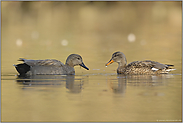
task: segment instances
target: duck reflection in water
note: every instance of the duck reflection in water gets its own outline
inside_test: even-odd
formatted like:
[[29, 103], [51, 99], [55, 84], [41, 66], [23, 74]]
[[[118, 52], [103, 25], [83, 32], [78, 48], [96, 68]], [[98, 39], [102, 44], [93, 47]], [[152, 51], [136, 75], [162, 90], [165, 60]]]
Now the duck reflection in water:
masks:
[[111, 89], [113, 93], [118, 94], [125, 94], [126, 92], [127, 87], [134, 86], [142, 86], [140, 87], [144, 86], [146, 87], [161, 86], [165, 86], [172, 77], [174, 77], [173, 75], [169, 74], [152, 75], [128, 75], [118, 74], [116, 78], [114, 79], [111, 78], [111, 77], [108, 79], [107, 80], [109, 88]]
[[168, 83], [168, 80], [174, 76], [170, 74], [161, 74], [159, 75], [129, 75], [127, 76], [127, 80], [128, 86], [152, 86], [150, 87], [157, 86], [163, 86]]
[[77, 79], [76, 80], [75, 75], [63, 75], [65, 76], [57, 75], [36, 75], [32, 76], [18, 76], [16, 80], [18, 83], [24, 85], [23, 88], [24, 89], [28, 89], [30, 87], [57, 87], [64, 86], [68, 89], [70, 93], [79, 93], [81, 92], [84, 81], [83, 77], [77, 77]]
[[117, 79], [109, 79], [108, 82], [110, 88], [113, 92], [117, 94], [117, 93], [120, 94], [118, 93], [124, 94], [126, 89], [126, 76], [124, 75], [117, 75]]
[[66, 78], [66, 87], [69, 91], [71, 93], [80, 93], [82, 91], [83, 87], [84, 79], [82, 78], [78, 78], [76, 79], [74, 75], [67, 75]]

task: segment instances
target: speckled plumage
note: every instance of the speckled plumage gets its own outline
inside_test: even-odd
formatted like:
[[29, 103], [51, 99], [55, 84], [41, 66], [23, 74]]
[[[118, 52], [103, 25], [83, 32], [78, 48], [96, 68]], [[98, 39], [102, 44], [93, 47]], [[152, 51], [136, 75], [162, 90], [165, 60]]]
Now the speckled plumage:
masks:
[[74, 54], [70, 54], [67, 59], [65, 64], [59, 61], [54, 59], [38, 60], [31, 60], [20, 58], [19, 61], [23, 61], [24, 63], [16, 65], [15, 66], [16, 70], [18, 71], [20, 75], [50, 75], [67, 74], [75, 74], [74, 66], [79, 65], [84, 68], [88, 70], [89, 70], [84, 64], [80, 55]]
[[167, 72], [171, 71], [176, 69], [172, 69], [173, 65], [161, 64], [161, 63], [149, 60], [141, 61], [136, 61], [132, 62], [127, 65], [127, 61], [125, 55], [121, 52], [118, 51], [118, 52], [113, 53], [111, 60], [106, 64], [106, 66], [114, 62], [117, 62], [118, 64], [117, 73], [120, 74], [156, 74], [169, 73]]

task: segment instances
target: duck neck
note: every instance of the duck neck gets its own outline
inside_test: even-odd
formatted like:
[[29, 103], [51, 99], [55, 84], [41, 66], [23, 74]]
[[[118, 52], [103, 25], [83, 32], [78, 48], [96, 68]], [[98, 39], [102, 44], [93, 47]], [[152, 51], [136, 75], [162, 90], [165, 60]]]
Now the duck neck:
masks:
[[66, 63], [64, 67], [64, 68], [67, 73], [67, 74], [71, 74], [71, 75], [75, 74], [74, 66], [72, 66]]
[[118, 67], [125, 67], [126, 65], [127, 64], [119, 63], [118, 62]]
[[118, 64], [117, 73], [121, 74], [124, 73], [125, 68], [126, 66], [126, 62], [119, 62]]
[[127, 63], [126, 58], [122, 59], [122, 60], [118, 62], [118, 67], [123, 68], [125, 67]]
[[65, 65], [70, 67], [74, 67], [73, 63], [72, 62], [68, 62], [66, 61]]

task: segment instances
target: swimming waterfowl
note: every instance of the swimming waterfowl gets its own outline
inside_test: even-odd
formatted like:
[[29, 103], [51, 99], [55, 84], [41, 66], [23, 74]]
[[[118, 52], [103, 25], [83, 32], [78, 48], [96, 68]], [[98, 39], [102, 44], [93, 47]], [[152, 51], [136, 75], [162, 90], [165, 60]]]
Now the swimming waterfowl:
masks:
[[118, 64], [117, 73], [120, 74], [160, 74], [167, 73], [173, 70], [176, 70], [170, 67], [173, 67], [174, 65], [163, 64], [161, 63], [149, 60], [141, 61], [136, 61], [132, 62], [127, 65], [127, 61], [125, 55], [121, 52], [118, 51], [118, 52], [113, 53], [112, 57], [106, 65], [107, 66], [112, 63], [115, 62], [119, 63]]
[[79, 65], [87, 70], [89, 70], [89, 68], [85, 66], [85, 65], [82, 60], [82, 57], [80, 55], [76, 54], [70, 54], [67, 59], [65, 64], [59, 61], [54, 59], [38, 60], [32, 60], [20, 58], [18, 61], [22, 61], [25, 63], [14, 65], [16, 69], [19, 73], [21, 75], [53, 75], [66, 74], [71, 74], [71, 75], [75, 74], [74, 66], [75, 66]]

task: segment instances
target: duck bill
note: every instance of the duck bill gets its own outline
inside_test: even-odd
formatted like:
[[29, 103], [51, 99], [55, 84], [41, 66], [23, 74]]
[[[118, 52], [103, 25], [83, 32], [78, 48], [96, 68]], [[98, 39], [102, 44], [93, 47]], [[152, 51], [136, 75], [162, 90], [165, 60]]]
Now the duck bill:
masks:
[[110, 63], [111, 64], [115, 61], [111, 59], [106, 65], [107, 67]]
[[78, 65], [80, 65], [80, 66], [88, 70], [90, 69], [84, 65], [86, 64], [83, 63]]

